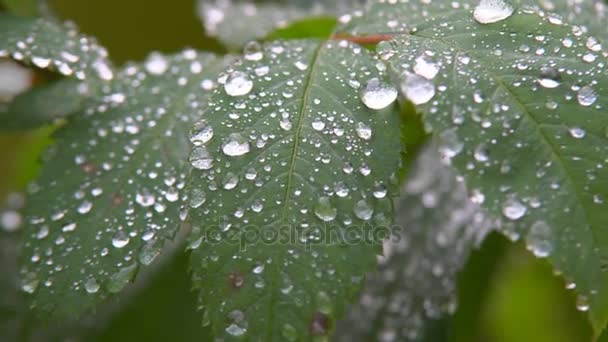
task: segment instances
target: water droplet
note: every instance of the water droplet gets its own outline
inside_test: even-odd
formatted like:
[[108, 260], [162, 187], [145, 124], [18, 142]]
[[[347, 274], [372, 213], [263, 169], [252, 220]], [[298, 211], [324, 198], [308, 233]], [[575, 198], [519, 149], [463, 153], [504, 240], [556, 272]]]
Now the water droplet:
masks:
[[136, 196], [136, 203], [137, 203], [143, 207], [149, 207], [153, 205], [156, 201], [155, 196], [148, 191], [144, 189], [143, 191], [137, 193]]
[[547, 88], [555, 88], [559, 86], [560, 84], [560, 78], [561, 78], [559, 73], [556, 69], [552, 68], [544, 68], [541, 70], [541, 74], [538, 80], [538, 82], [542, 87]]
[[547, 223], [543, 221], [537, 221], [532, 225], [528, 234], [526, 237], [527, 248], [537, 257], [542, 258], [549, 256], [553, 250], [552, 233], [551, 227]]
[[233, 71], [228, 77], [224, 86], [226, 93], [231, 96], [240, 96], [248, 94], [253, 88], [253, 83], [247, 74], [243, 72], [237, 71]]
[[347, 185], [343, 182], [338, 182], [336, 185], [334, 190], [336, 195], [339, 197], [346, 197], [349, 193], [349, 189]]
[[474, 153], [474, 158], [479, 162], [485, 162], [489, 160], [488, 152], [487, 147], [486, 145], [482, 143], [475, 148]]
[[358, 122], [357, 124], [356, 131], [358, 137], [365, 140], [370, 140], [372, 136], [372, 130], [369, 126], [362, 122]]
[[325, 124], [322, 120], [318, 119], [315, 119], [311, 124], [312, 128], [317, 131], [321, 131], [325, 128]]
[[331, 221], [335, 219], [337, 215], [337, 210], [331, 203], [328, 197], [323, 196], [319, 198], [317, 203], [314, 208], [314, 212], [317, 217], [323, 221], [327, 222]]
[[206, 148], [201, 146], [195, 146], [192, 150], [189, 159], [190, 164], [195, 168], [201, 170], [207, 170], [213, 167], [213, 159], [210, 155]]
[[21, 281], [21, 290], [29, 294], [33, 294], [36, 290], [38, 287], [40, 282], [38, 278], [37, 278], [35, 274], [30, 272], [24, 275]]
[[511, 16], [514, 11], [514, 7], [506, 0], [481, 0], [479, 4], [475, 7], [474, 12], [474, 17], [476, 21], [482, 24], [486, 24], [493, 23], [504, 20]]
[[227, 173], [223, 181], [223, 188], [226, 190], [231, 190], [235, 188], [238, 184], [239, 179], [238, 178], [234, 173], [230, 172], [228, 173]]
[[386, 186], [382, 183], [378, 182], [376, 182], [374, 186], [373, 193], [373, 195], [374, 197], [379, 199], [387, 197], [386, 196], [388, 191]]
[[255, 41], [250, 41], [252, 42], [247, 43], [244, 48], [244, 56], [246, 60], [253, 61], [258, 61], [262, 59], [263, 57], [262, 45]]
[[505, 217], [511, 220], [518, 220], [526, 214], [527, 210], [526, 206], [521, 203], [515, 199], [511, 198], [504, 203], [502, 211]]
[[569, 129], [569, 132], [572, 137], [576, 139], [580, 139], [585, 137], [586, 133], [587, 132], [583, 129], [579, 127], [574, 127]]
[[583, 295], [579, 295], [577, 298], [576, 305], [577, 309], [582, 312], [584, 312], [588, 311], [590, 307], [589, 302], [587, 297]]
[[355, 216], [362, 220], [366, 221], [370, 219], [372, 219], [371, 218], [373, 214], [373, 208], [364, 200], [360, 200], [355, 204], [354, 209]]
[[201, 145], [205, 144], [210, 141], [214, 134], [213, 128], [209, 125], [204, 120], [196, 123], [190, 133], [189, 137], [191, 142], [195, 145]]
[[96, 280], [95, 278], [90, 278], [85, 282], [84, 286], [87, 293], [92, 294], [97, 293], [100, 288], [100, 286]]
[[77, 209], [77, 210], [79, 214], [87, 214], [91, 210], [93, 206], [92, 202], [86, 201], [85, 201], [81, 203]]
[[361, 91], [360, 96], [362, 101], [368, 108], [376, 110], [384, 109], [393, 103], [397, 99], [398, 93], [396, 89], [390, 84], [383, 82], [377, 78], [372, 78], [367, 82], [365, 86]]
[[141, 249], [138, 256], [138, 259], [140, 263], [147, 266], [151, 264], [160, 254], [161, 251], [159, 246], [157, 244], [150, 242], [152, 243], [145, 244]]
[[431, 80], [438, 74], [439, 70], [439, 65], [435, 63], [427, 56], [423, 55], [418, 57], [415, 62], [414, 68], [414, 72], [419, 75], [429, 80]]
[[165, 57], [158, 53], [152, 53], [148, 58], [145, 63], [145, 68], [150, 74], [157, 75], [161, 75], [165, 73], [169, 66], [167, 61]]
[[580, 105], [585, 106], [591, 106], [597, 100], [598, 96], [595, 92], [591, 86], [584, 86], [579, 90], [577, 95], [577, 99]]
[[250, 143], [243, 136], [238, 133], [232, 133], [222, 146], [223, 153], [228, 156], [241, 156], [247, 154], [250, 150]]
[[402, 76], [404, 80], [401, 85], [401, 90], [404, 95], [408, 99], [413, 103], [417, 105], [425, 104], [433, 98], [435, 94], [435, 87], [433, 83], [427, 79], [423, 77], [416, 74], [406, 73]]
[[192, 188], [190, 191], [190, 197], [189, 204], [191, 208], [197, 208], [204, 204], [206, 200], [206, 194], [201, 189], [197, 188]]
[[130, 239], [128, 235], [123, 231], [119, 231], [113, 236], [112, 241], [112, 245], [116, 248], [122, 248], [128, 245], [130, 241]]
[[237, 337], [244, 335], [247, 331], [248, 322], [247, 322], [244, 313], [239, 310], [233, 310], [228, 316], [229, 321], [231, 322], [225, 330], [229, 335]]

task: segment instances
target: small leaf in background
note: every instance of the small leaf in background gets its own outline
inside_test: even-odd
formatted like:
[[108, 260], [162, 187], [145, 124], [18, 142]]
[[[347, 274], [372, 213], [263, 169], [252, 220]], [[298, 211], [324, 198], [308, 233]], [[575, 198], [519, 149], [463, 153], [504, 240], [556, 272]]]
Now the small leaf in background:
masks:
[[[425, 127], [441, 140], [441, 150], [445, 157], [465, 179], [476, 201], [491, 214], [501, 219], [502, 231], [514, 239], [522, 238], [537, 257], [546, 257], [573, 284], [580, 295], [578, 305], [580, 310], [588, 311], [597, 334], [608, 319], [608, 303], [606, 261], [608, 254], [608, 238], [603, 229], [608, 223], [608, 180], [601, 176], [608, 165], [608, 148], [606, 132], [608, 126], [607, 105], [608, 73], [605, 61], [606, 54], [591, 36], [586, 36], [577, 26], [570, 26], [528, 9], [515, 10], [512, 15], [498, 15], [495, 23], [487, 24], [479, 16], [503, 13], [502, 2], [497, 0], [494, 8], [463, 7], [458, 10], [448, 10], [448, 4], [423, 4], [417, 2], [371, 6], [369, 13], [347, 25], [348, 31], [373, 35], [383, 24], [412, 34], [379, 44], [378, 51], [389, 64], [394, 77], [399, 81], [402, 94], [422, 110]], [[361, 21], [362, 27], [357, 29], [355, 21]]]
[[260, 1], [262, 2], [231, 0], [198, 0], [198, 11], [208, 35], [216, 37], [228, 47], [232, 49], [239, 49], [249, 41], [262, 38], [276, 29], [288, 26], [290, 22], [309, 17], [328, 17], [336, 16], [342, 12], [350, 10], [363, 2], [362, 0], [333, 0], [327, 1], [311, 0], [290, 0], [279, 3], [271, 1]]
[[398, 91], [384, 80], [384, 66], [365, 49], [347, 42], [321, 42], [314, 40], [289, 41], [247, 45], [243, 61], [219, 77], [223, 84], [209, 99], [209, 106], [190, 136], [194, 144], [190, 160], [195, 169], [189, 181], [190, 220], [193, 226], [191, 241], [194, 284], [201, 292], [201, 299], [217, 338], [242, 337], [253, 340], [295, 340], [329, 335], [347, 303], [357, 294], [365, 273], [373, 265], [382, 236], [393, 215], [389, 192], [400, 162], [400, 118], [395, 104]]
[[13, 59], [41, 69], [49, 69], [57, 72], [65, 76], [73, 76], [81, 80], [99, 80], [110, 81], [114, 76], [113, 68], [107, 57], [107, 51], [96, 42], [94, 38], [79, 35], [75, 28], [69, 25], [60, 25], [44, 19], [25, 18], [6, 13], [0, 13], [0, 57], [9, 57]]
[[35, 16], [39, 14], [39, 4], [41, 0], [2, 0], [0, 3], [6, 8], [14, 13], [18, 15], [25, 16]]
[[34, 88], [15, 97], [3, 112], [0, 112], [0, 130], [30, 129], [55, 122], [82, 109], [87, 97], [91, 95], [93, 91], [90, 88], [95, 86], [86, 84], [74, 79], [61, 79], [63, 80], [52, 81], [48, 83]]
[[147, 265], [155, 259], [166, 240], [172, 239], [180, 225], [179, 201], [190, 167], [186, 161], [189, 151], [187, 133], [193, 121], [205, 108], [207, 96], [216, 85], [212, 78], [226, 67], [225, 60], [190, 50], [174, 56], [152, 54], [143, 65], [128, 64], [101, 93], [89, 99], [82, 111], [72, 117], [54, 136], [55, 142], [44, 155], [41, 175], [29, 188], [23, 261], [23, 290], [33, 293], [33, 305], [40, 311], [52, 313], [58, 318], [75, 315], [92, 308], [111, 293], [119, 292], [135, 276], [139, 264]]
[[458, 180], [454, 171], [442, 163], [434, 145], [423, 149], [409, 173], [408, 179], [397, 202], [397, 219], [390, 238], [384, 242], [384, 257], [380, 259], [379, 272], [370, 274], [360, 302], [349, 310], [348, 317], [339, 323], [336, 335], [338, 341], [377, 341], [384, 340], [407, 341], [437, 341], [430, 337], [437, 332], [436, 322], [456, 309], [457, 297], [456, 276], [465, 264], [473, 248], [477, 247], [493, 227], [493, 220], [485, 215], [478, 205], [471, 201], [464, 184]]

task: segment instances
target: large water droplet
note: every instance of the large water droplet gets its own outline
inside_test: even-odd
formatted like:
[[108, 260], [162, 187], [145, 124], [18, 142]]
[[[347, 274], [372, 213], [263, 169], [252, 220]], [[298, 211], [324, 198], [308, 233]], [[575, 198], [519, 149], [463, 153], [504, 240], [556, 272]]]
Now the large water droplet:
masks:
[[356, 131], [358, 137], [365, 140], [370, 140], [372, 136], [372, 129], [366, 124], [362, 122], [358, 122], [357, 124]]
[[370, 219], [372, 219], [371, 218], [373, 214], [373, 208], [364, 200], [360, 200], [355, 204], [354, 209], [355, 216], [362, 220], [366, 221]]
[[229, 321], [231, 322], [225, 330], [229, 335], [237, 337], [242, 336], [247, 332], [248, 323], [245, 318], [245, 315], [239, 310], [233, 310], [228, 316]]
[[405, 73], [403, 76], [403, 81], [401, 84], [401, 90], [405, 97], [409, 100], [416, 105], [425, 104], [433, 98], [435, 94], [435, 87], [433, 83], [427, 79], [417, 74]]
[[92, 294], [97, 293], [100, 288], [100, 286], [96, 280], [95, 278], [90, 278], [85, 282], [84, 286], [87, 293]]
[[243, 49], [245, 59], [251, 61], [258, 61], [262, 59], [263, 57], [262, 45], [255, 41], [251, 41], [245, 45], [244, 50]]
[[205, 144], [210, 141], [214, 134], [213, 128], [209, 125], [204, 120], [196, 123], [190, 133], [189, 137], [191, 142], [195, 145], [200, 145]]
[[479, 4], [475, 7], [474, 12], [474, 17], [476, 21], [482, 24], [486, 24], [493, 23], [504, 20], [511, 16], [514, 11], [514, 7], [506, 0], [481, 0]]
[[385, 108], [392, 104], [397, 98], [398, 94], [397, 90], [390, 84], [383, 82], [377, 78], [372, 78], [367, 82], [365, 86], [361, 91], [360, 96], [362, 101], [367, 107], [371, 109], [378, 110]]
[[253, 86], [253, 82], [246, 73], [239, 71], [233, 71], [228, 77], [224, 86], [226, 93], [231, 96], [240, 96], [248, 94], [252, 90]]
[[584, 86], [579, 90], [577, 95], [577, 99], [580, 105], [585, 106], [591, 106], [597, 100], [598, 96], [595, 92], [591, 86]]
[[190, 190], [190, 195], [189, 204], [191, 208], [197, 208], [204, 204], [206, 200], [206, 194], [200, 189], [195, 187]]
[[331, 203], [328, 197], [323, 196], [319, 198], [317, 203], [314, 208], [314, 212], [317, 217], [323, 221], [327, 222], [331, 221], [335, 219], [337, 215], [337, 210]]
[[130, 239], [128, 235], [123, 231], [119, 231], [113, 236], [112, 241], [112, 245], [116, 248], [122, 248], [128, 245], [130, 241]]
[[573, 127], [569, 129], [569, 132], [572, 137], [576, 139], [580, 139], [585, 137], [586, 133], [587, 132], [583, 129], [579, 127]]
[[532, 225], [528, 234], [526, 237], [527, 248], [537, 257], [542, 258], [549, 256], [553, 250], [552, 233], [551, 227], [547, 223], [543, 221], [537, 221]]
[[415, 62], [414, 68], [414, 72], [419, 75], [429, 80], [433, 79], [437, 75], [439, 71], [439, 65], [435, 63], [427, 56], [423, 55], [418, 57]]
[[189, 157], [189, 161], [192, 166], [197, 169], [202, 170], [206, 170], [210, 169], [213, 165], [213, 159], [205, 147], [199, 146], [193, 148], [191, 153]]
[[527, 211], [526, 206], [522, 204], [522, 203], [515, 199], [508, 199], [503, 206], [502, 211], [505, 217], [511, 220], [517, 220], [524, 216]]
[[547, 88], [555, 88], [559, 86], [560, 84], [560, 75], [558, 71], [556, 69], [552, 68], [544, 68], [541, 70], [541, 74], [538, 80], [538, 82], [542, 87]]
[[229, 156], [241, 156], [248, 153], [250, 150], [250, 144], [248, 140], [238, 133], [233, 133], [227, 139], [222, 146], [223, 153]]

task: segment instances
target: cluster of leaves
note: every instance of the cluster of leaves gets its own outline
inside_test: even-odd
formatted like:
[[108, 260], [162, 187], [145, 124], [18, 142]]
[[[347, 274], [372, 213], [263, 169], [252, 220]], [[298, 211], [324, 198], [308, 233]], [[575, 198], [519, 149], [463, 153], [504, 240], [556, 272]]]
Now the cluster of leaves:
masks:
[[[203, 321], [218, 339], [305, 340], [332, 335], [344, 340], [422, 340], [428, 332], [427, 323], [455, 310], [455, 276], [472, 250], [492, 230], [498, 230], [515, 240], [522, 238], [537, 257], [546, 257], [579, 294], [578, 309], [586, 311], [598, 336], [608, 320], [608, 176], [608, 54], [601, 44], [608, 38], [608, 11], [603, 2], [474, 0], [446, 1], [400, 0], [312, 2], [306, 1], [260, 2], [218, 0], [199, 4], [206, 29], [231, 48], [247, 43], [241, 56], [220, 56], [189, 50], [168, 57], [154, 52], [144, 62], [116, 68], [93, 38], [80, 35], [74, 28], [50, 20], [0, 14], [0, 55], [65, 77], [19, 95], [0, 116], [1, 128], [29, 128], [54, 122], [59, 124], [54, 144], [43, 156], [41, 175], [29, 188], [21, 272], [22, 290], [31, 294], [31, 303], [38, 311], [65, 319], [90, 310], [135, 279], [141, 267], [152, 264], [181, 230], [187, 235], [192, 280], [199, 297]], [[325, 16], [347, 12], [336, 20]]]

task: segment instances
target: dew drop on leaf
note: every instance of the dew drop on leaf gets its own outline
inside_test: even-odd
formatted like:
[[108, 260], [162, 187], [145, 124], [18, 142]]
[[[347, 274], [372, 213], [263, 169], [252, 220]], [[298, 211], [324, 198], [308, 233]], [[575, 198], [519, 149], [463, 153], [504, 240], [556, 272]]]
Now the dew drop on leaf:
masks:
[[577, 95], [577, 99], [580, 105], [585, 106], [591, 106], [596, 101], [598, 97], [592, 87], [588, 86], [584, 86], [579, 90]]
[[225, 155], [230, 156], [241, 156], [247, 154], [250, 150], [250, 144], [241, 134], [237, 133], [232, 133], [224, 143], [222, 146], [222, 150]]
[[512, 15], [514, 11], [514, 7], [506, 0], [481, 0], [474, 10], [474, 17], [476, 21], [482, 24], [486, 24], [498, 22], [506, 19]]
[[230, 335], [236, 337], [243, 336], [247, 332], [247, 328], [248, 324], [242, 311], [238, 310], [232, 310], [228, 316], [228, 318], [231, 323], [226, 327], [225, 331]]
[[569, 132], [572, 137], [576, 139], [580, 139], [585, 137], [586, 133], [587, 132], [583, 129], [579, 127], [574, 127], [569, 129]]
[[244, 50], [243, 49], [245, 59], [249, 61], [258, 61], [262, 59], [263, 57], [262, 45], [255, 41], [251, 41], [245, 45]]
[[541, 71], [540, 79], [539, 77], [538, 82], [542, 87], [547, 88], [555, 88], [559, 86], [560, 84], [560, 76], [557, 70], [553, 68], [543, 68]]
[[370, 220], [373, 214], [373, 208], [364, 200], [359, 200], [355, 205], [354, 210], [355, 216], [360, 219], [365, 221]]
[[95, 278], [90, 278], [85, 282], [84, 286], [87, 293], [92, 294], [99, 292], [100, 286], [98, 283]]
[[112, 241], [112, 245], [116, 248], [122, 248], [128, 245], [128, 244], [130, 240], [129, 236], [123, 231], [119, 231], [113, 236]]
[[377, 78], [372, 78], [365, 85], [360, 94], [361, 100], [368, 108], [376, 110], [384, 109], [393, 103], [397, 99], [398, 93], [396, 89], [392, 85], [383, 82]]
[[317, 203], [314, 208], [314, 212], [317, 217], [323, 221], [327, 222], [331, 221], [335, 219], [337, 215], [337, 210], [331, 203], [329, 198], [325, 196], [319, 198]]
[[542, 221], [536, 221], [531, 227], [526, 239], [527, 248], [537, 257], [542, 258], [546, 257], [550, 255], [554, 248], [552, 240], [553, 233], [551, 228], [546, 222]]
[[425, 104], [433, 98], [435, 94], [435, 87], [433, 83], [429, 80], [419, 75], [410, 73], [406, 73], [403, 77], [403, 81], [401, 84], [401, 90], [405, 97], [409, 100], [416, 105]]
[[190, 164], [195, 168], [201, 170], [206, 170], [210, 169], [213, 165], [213, 159], [205, 147], [197, 146], [193, 148], [189, 157]]
[[248, 94], [252, 90], [253, 86], [253, 82], [246, 73], [239, 71], [233, 71], [228, 77], [224, 86], [226, 93], [231, 96], [242, 96]]
[[510, 220], [517, 220], [521, 218], [526, 214], [527, 210], [526, 206], [522, 204], [522, 203], [515, 199], [511, 198], [506, 201], [505, 202], [502, 209], [504, 216]]
[[190, 141], [195, 145], [200, 145], [205, 144], [210, 141], [214, 134], [213, 128], [209, 125], [204, 120], [196, 123], [190, 133]]
[[357, 123], [356, 132], [358, 137], [362, 139], [367, 140], [371, 139], [372, 135], [372, 130], [369, 126], [362, 122], [358, 122], [360, 123]]

